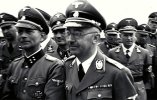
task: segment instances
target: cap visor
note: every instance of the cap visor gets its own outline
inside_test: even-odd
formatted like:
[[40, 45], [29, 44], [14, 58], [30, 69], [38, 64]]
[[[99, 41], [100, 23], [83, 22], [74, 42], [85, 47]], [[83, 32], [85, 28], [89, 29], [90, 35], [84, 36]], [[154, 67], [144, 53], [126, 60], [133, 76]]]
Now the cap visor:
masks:
[[38, 29], [36, 27], [28, 23], [18, 23], [14, 26], [24, 28], [34, 29]]
[[52, 29], [53, 31], [62, 29], [66, 29], [66, 27], [64, 26], [59, 26], [55, 27]]
[[63, 25], [65, 27], [83, 27], [83, 24], [75, 22], [68, 22]]
[[17, 23], [15, 22], [3, 22], [5, 23], [1, 23], [0, 26], [1, 27], [3, 27], [11, 25], [15, 25]]
[[119, 31], [115, 30], [106, 30], [105, 32], [107, 33], [112, 32], [116, 34], [117, 33], [119, 33]]
[[137, 30], [138, 33], [143, 34], [150, 34], [151, 32], [139, 30]]

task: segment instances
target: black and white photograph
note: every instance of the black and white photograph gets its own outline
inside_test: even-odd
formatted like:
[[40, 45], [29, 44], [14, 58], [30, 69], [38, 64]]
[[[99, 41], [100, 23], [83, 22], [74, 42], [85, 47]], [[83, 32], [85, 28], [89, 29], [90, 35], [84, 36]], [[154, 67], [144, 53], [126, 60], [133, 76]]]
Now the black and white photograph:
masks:
[[0, 11], [0, 100], [157, 100], [157, 20], [157, 7], [156, 5], [157, 1], [153, 0], [1, 0]]

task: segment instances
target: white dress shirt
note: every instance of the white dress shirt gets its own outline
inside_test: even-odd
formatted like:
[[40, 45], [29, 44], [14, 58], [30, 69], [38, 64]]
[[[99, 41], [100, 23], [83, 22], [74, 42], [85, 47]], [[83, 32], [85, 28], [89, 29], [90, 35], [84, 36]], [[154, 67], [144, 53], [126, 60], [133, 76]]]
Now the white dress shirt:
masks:
[[[86, 74], [91, 64], [95, 57], [97, 53], [97, 49], [96, 49], [93, 55], [86, 60], [87, 61], [82, 62], [83, 69]], [[78, 67], [80, 63], [81, 64], [80, 60], [77, 58], [76, 59], [76, 60]]]

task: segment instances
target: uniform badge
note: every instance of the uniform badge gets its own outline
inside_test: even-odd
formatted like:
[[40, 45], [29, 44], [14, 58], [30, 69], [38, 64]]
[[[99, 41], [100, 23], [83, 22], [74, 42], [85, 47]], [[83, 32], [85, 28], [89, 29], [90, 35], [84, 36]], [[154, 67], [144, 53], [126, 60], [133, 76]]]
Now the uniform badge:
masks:
[[74, 8], [78, 8], [80, 4], [81, 5], [84, 3], [82, 2], [75, 2], [71, 4], [74, 6], [76, 7]]
[[75, 11], [73, 15], [73, 17], [79, 17], [79, 12], [77, 11]]
[[101, 70], [103, 67], [103, 60], [97, 60], [96, 63], [96, 68], [97, 70]]
[[52, 45], [49, 45], [47, 49], [47, 52], [52, 52], [50, 53], [54, 52], [53, 47]]

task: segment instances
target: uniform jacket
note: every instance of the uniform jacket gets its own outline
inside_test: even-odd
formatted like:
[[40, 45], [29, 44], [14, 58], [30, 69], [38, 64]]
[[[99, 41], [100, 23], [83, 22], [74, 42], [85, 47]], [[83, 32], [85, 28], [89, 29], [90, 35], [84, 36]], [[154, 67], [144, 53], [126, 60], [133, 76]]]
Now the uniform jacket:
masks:
[[132, 53], [130, 58], [129, 59], [128, 61], [126, 57], [124, 54], [122, 46], [120, 46], [122, 45], [118, 46], [112, 49], [107, 53], [109, 53], [108, 56], [113, 59], [121, 63], [127, 67], [131, 70], [133, 76], [135, 77], [139, 76], [143, 76], [143, 71], [145, 68], [146, 70], [148, 66], [152, 64], [152, 60], [148, 50], [145, 49], [139, 46], [135, 45], [135, 46]]
[[[52, 57], [46, 54], [34, 63], [30, 69], [28, 71], [28, 75], [24, 78], [23, 74], [24, 72], [24, 70], [30, 66], [23, 66], [25, 58], [24, 57], [14, 60], [11, 65], [9, 71], [9, 77], [5, 86], [4, 91], [4, 96], [2, 100], [63, 100], [65, 99], [64, 86], [64, 69], [62, 61], [54, 57]], [[22, 87], [22, 82], [25, 82], [25, 85], [23, 86]], [[34, 59], [33, 57], [32, 60]], [[21, 78], [22, 76], [23, 78]]]
[[98, 46], [102, 52], [106, 55], [107, 55], [109, 50], [112, 48], [116, 47], [116, 45], [112, 45], [106, 42], [103, 42], [98, 45]]
[[[1, 90], [3, 89], [7, 74], [7, 70], [9, 66], [9, 65], [14, 59], [19, 57], [22, 56], [22, 51], [17, 44], [15, 47], [14, 47], [12, 52], [10, 53], [9, 54], [8, 47], [5, 42], [4, 44], [0, 44], [0, 76], [1, 74], [0, 79], [0, 91], [3, 91]], [[0, 99], [1, 97], [2, 92], [0, 94]]]
[[150, 55], [151, 56], [153, 61], [152, 62], [153, 67], [153, 71], [157, 70], [156, 68], [157, 64], [157, 50], [155, 46], [150, 44], [146, 44], [145, 49], [147, 49], [149, 51]]
[[64, 61], [66, 59], [64, 57], [66, 53], [67, 57], [66, 57], [67, 59], [70, 55], [70, 52], [69, 51], [65, 52], [67, 53], [63, 52], [64, 51], [60, 49], [56, 42], [52, 39], [48, 42], [48, 43], [44, 49], [44, 52], [52, 56]]
[[156, 69], [157, 63], [157, 51], [155, 46], [150, 44], [145, 44], [144, 47], [146, 49], [149, 51], [149, 55], [151, 56], [152, 60], [152, 69], [153, 73], [151, 72], [147, 72], [149, 71], [145, 72], [145, 80], [143, 81], [147, 81], [145, 83], [145, 87], [148, 89], [154, 88], [154, 77], [157, 76], [157, 67]]
[[57, 43], [52, 39], [50, 39], [49, 42], [48, 42], [43, 50], [44, 50], [44, 52], [50, 55], [58, 58], [58, 56], [60, 55], [56, 54], [56, 51], [58, 47]]
[[5, 43], [6, 44], [1, 44], [0, 47], [0, 58], [1, 64], [0, 65], [2, 69], [4, 69], [8, 68], [9, 64], [16, 58], [20, 58], [18, 57], [22, 56], [22, 51], [20, 47], [18, 46], [20, 45], [16, 45], [13, 50], [12, 53], [9, 53], [7, 44]]
[[132, 83], [133, 81], [133, 79], [131, 75], [129, 70], [125, 67], [117, 62], [107, 57], [103, 54], [98, 51], [96, 56], [92, 62], [87, 72], [83, 78], [81, 82], [79, 82], [78, 75], [78, 67], [76, 61], [74, 57], [69, 57], [69, 59], [65, 62], [66, 72], [66, 92], [67, 100], [127, 100], [128, 97], [133, 96], [137, 93], [136, 92]]

